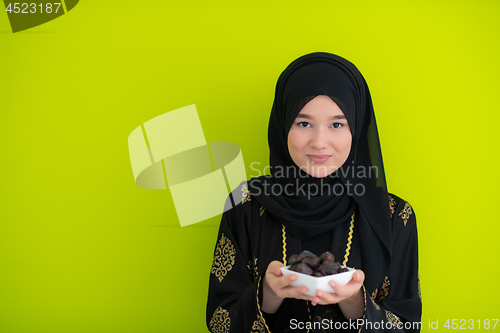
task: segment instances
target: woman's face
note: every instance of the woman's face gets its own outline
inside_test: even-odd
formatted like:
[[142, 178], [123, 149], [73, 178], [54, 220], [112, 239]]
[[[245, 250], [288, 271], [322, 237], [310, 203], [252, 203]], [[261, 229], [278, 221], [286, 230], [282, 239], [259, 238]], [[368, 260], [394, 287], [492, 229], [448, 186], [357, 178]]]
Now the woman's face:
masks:
[[337, 104], [330, 97], [323, 95], [319, 95], [307, 103], [298, 114], [288, 134], [288, 148], [294, 163], [304, 171], [313, 176], [319, 178], [324, 177], [332, 173], [343, 165], [350, 153], [352, 138], [350, 129], [344, 114]]

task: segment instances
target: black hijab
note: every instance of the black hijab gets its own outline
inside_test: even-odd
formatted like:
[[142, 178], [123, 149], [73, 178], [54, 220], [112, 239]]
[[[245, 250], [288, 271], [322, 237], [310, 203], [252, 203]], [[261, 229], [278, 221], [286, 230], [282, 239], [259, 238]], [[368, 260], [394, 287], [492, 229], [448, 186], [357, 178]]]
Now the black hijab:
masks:
[[[287, 233], [296, 238], [306, 240], [334, 229], [341, 224], [349, 223], [351, 214], [356, 210], [355, 229], [359, 234], [362, 246], [363, 268], [367, 276], [365, 284], [372, 291], [383, 278], [390, 263], [391, 247], [390, 209], [379, 140], [373, 107], [368, 87], [362, 75], [352, 63], [336, 55], [325, 53], [311, 53], [296, 59], [283, 71], [278, 80], [268, 130], [271, 175], [251, 179], [249, 185], [252, 196], [270, 213], [276, 216], [286, 228]], [[341, 108], [347, 119], [352, 135], [352, 144], [350, 153], [345, 163], [335, 172], [323, 178], [314, 178], [303, 171], [292, 161], [287, 144], [288, 133], [299, 111], [310, 101], [318, 95], [327, 95]]]

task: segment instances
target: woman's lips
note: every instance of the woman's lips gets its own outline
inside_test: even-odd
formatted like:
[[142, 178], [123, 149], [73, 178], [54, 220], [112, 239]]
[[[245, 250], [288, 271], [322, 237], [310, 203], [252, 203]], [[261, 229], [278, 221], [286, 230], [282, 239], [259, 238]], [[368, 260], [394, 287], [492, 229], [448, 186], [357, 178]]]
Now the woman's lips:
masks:
[[307, 155], [312, 162], [315, 163], [324, 163], [332, 156], [330, 155]]

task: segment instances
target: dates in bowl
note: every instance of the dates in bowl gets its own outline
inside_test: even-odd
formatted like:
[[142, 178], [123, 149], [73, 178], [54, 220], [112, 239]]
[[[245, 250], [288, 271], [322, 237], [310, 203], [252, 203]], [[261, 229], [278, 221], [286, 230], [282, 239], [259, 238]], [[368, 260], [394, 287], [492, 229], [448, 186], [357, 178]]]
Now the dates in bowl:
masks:
[[297, 274], [297, 279], [290, 284], [293, 286], [306, 286], [308, 290], [305, 295], [315, 296], [317, 289], [330, 293], [334, 293], [328, 282], [333, 280], [340, 285], [345, 285], [350, 281], [356, 269], [343, 266], [338, 262], [334, 261], [334, 255], [327, 251], [318, 257], [309, 251], [304, 251], [297, 255], [292, 255], [289, 259], [290, 265], [281, 268], [283, 275]]

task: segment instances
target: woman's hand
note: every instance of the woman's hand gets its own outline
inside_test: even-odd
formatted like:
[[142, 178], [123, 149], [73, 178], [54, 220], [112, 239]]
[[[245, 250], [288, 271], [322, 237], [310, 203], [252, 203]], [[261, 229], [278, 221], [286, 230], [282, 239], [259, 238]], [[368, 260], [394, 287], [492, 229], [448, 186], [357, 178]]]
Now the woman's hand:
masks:
[[267, 313], [275, 313], [281, 305], [284, 298], [293, 298], [311, 301], [316, 297], [306, 295], [303, 293], [307, 292], [308, 288], [304, 286], [300, 287], [292, 287], [290, 284], [298, 278], [294, 273], [286, 276], [285, 277], [282, 273], [280, 268], [284, 266], [280, 261], [273, 261], [268, 265], [263, 282], [263, 297], [262, 310]]
[[341, 286], [332, 281], [328, 282], [335, 292], [336, 293], [328, 293], [321, 290], [317, 290], [316, 293], [312, 300], [312, 305], [320, 304], [321, 305], [333, 304], [338, 303], [344, 315], [348, 319], [355, 319], [359, 318], [363, 315], [364, 307], [364, 295], [362, 289], [362, 287], [365, 277], [363, 270], [356, 270], [351, 280], [346, 285]]

